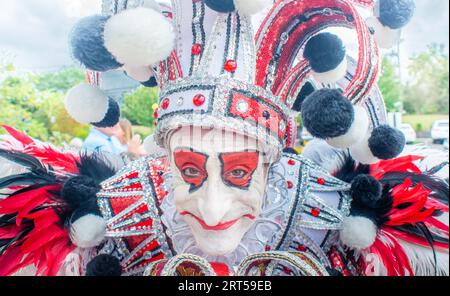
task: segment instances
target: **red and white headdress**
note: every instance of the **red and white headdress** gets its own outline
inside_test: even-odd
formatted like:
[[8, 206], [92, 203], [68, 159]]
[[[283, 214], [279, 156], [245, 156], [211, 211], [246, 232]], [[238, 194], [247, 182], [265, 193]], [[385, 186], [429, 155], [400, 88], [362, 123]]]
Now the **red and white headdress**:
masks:
[[[313, 136], [327, 140], [329, 144], [338, 148], [349, 148], [355, 158], [365, 164], [396, 157], [403, 150], [404, 140], [400, 132], [386, 126], [385, 108], [376, 84], [380, 71], [380, 54], [375, 38], [381, 26], [385, 32], [391, 29], [382, 23], [405, 25], [412, 15], [411, 0], [382, 0], [378, 1], [334, 0], [307, 1], [291, 0], [277, 0], [254, 36], [251, 15], [273, 1], [213, 0], [172, 0], [172, 10], [166, 7], [162, 10], [152, 1], [138, 1], [104, 0], [104, 15], [81, 23], [76, 27], [72, 41], [75, 57], [92, 70], [103, 71], [121, 67], [130, 76], [146, 85], [156, 82], [161, 89], [158, 113], [158, 123], [155, 138], [160, 145], [165, 146], [168, 134], [182, 126], [196, 126], [227, 129], [258, 139], [273, 151], [278, 152], [292, 144], [295, 131], [293, 117], [296, 111], [302, 113], [303, 123]], [[342, 41], [332, 34], [322, 32], [329, 27], [347, 27], [357, 31], [359, 52], [356, 61], [346, 55]], [[379, 23], [370, 26], [361, 16], [357, 7], [373, 9]], [[85, 49], [85, 40], [101, 42], [96, 51]], [[77, 98], [73, 94], [67, 98], [68, 105]]]

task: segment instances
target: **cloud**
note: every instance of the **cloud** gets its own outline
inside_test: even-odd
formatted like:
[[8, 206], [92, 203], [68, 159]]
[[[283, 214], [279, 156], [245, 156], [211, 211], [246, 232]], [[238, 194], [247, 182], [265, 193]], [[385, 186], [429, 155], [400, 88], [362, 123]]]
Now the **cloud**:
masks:
[[[68, 1], [54, 0], [17, 0], [15, 1], [3, 1], [0, 5], [0, 52], [4, 52], [13, 57], [13, 61], [17, 68], [36, 70], [43, 70], [55, 68], [72, 64], [73, 62], [69, 53], [68, 36], [72, 27], [75, 22], [77, 17], [82, 16], [84, 11], [88, 14], [96, 13], [92, 9], [96, 7], [95, 1], [77, 0], [70, 0], [73, 5], [67, 5]], [[82, 9], [73, 3], [85, 4]]]
[[[100, 12], [101, 0], [16, 0], [12, 1], [0, 1], [0, 57], [4, 51], [13, 56], [13, 61], [17, 68], [29, 70], [49, 70], [73, 64], [68, 44], [68, 36], [73, 25], [79, 17]], [[417, 8], [416, 16], [403, 32], [404, 41], [401, 46], [402, 60], [404, 69], [411, 55], [426, 50], [427, 45], [434, 43], [444, 43], [448, 51], [449, 15], [449, 2], [445, 0], [416, 0]]]

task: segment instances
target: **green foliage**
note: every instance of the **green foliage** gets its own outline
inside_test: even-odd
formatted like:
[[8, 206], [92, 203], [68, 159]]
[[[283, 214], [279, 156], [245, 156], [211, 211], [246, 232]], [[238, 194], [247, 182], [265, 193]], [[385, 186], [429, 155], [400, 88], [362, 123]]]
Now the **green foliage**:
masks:
[[386, 106], [388, 112], [392, 112], [397, 111], [395, 108], [395, 104], [401, 100], [402, 94], [402, 87], [401, 82], [396, 72], [395, 68], [389, 60], [389, 59], [385, 57], [382, 62], [382, 75], [378, 83], [379, 88], [384, 98]]
[[411, 59], [411, 63], [409, 68], [409, 72], [412, 78], [410, 83], [405, 88], [405, 101], [408, 102], [408, 111], [415, 114], [449, 114], [449, 57], [445, 54], [442, 46], [433, 45], [428, 48], [428, 51], [419, 54]]
[[153, 126], [154, 119], [152, 106], [158, 102], [158, 88], [148, 88], [141, 86], [134, 92], [128, 95], [126, 95], [122, 106], [122, 116], [129, 120], [134, 125], [149, 127]]
[[48, 91], [61, 92], [65, 93], [66, 92], [75, 85], [76, 85], [84, 81], [85, 75], [83, 71], [79, 69], [75, 68], [68, 68], [61, 71], [54, 73], [45, 74], [37, 77], [36, 88], [40, 91]]
[[[22, 76], [6, 76], [0, 85], [0, 123], [8, 125], [25, 132], [35, 138], [44, 141], [48, 141], [58, 145], [68, 142], [74, 137], [84, 137], [88, 134], [89, 127], [80, 125], [73, 121], [65, 111], [63, 99], [65, 91], [80, 82], [80, 71], [72, 69], [67, 69], [60, 72], [51, 74], [39, 75], [30, 74]], [[0, 74], [8, 72], [7, 68], [2, 68]], [[0, 133], [4, 133], [1, 129]]]

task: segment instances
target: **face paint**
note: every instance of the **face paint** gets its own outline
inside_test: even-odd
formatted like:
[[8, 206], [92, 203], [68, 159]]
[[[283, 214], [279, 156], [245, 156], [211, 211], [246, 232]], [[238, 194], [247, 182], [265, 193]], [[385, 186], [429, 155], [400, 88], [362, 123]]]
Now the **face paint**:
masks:
[[206, 164], [208, 157], [207, 155], [200, 153], [188, 148], [178, 148], [174, 153], [174, 159], [175, 163], [183, 178], [185, 182], [191, 185], [190, 191], [191, 193], [196, 190], [200, 188], [207, 179]]
[[246, 152], [226, 153], [219, 155], [222, 163], [222, 177], [224, 182], [229, 185], [243, 190], [248, 190], [254, 173], [258, 165], [259, 152], [255, 151], [256, 152]]
[[263, 147], [257, 142], [242, 135], [220, 130], [185, 127], [173, 133], [169, 141], [169, 152], [173, 177], [173, 194], [178, 212], [190, 227], [199, 248], [209, 255], [225, 255], [231, 253], [237, 248], [243, 237], [252, 226], [261, 213], [262, 202], [265, 191], [268, 165], [264, 162]]

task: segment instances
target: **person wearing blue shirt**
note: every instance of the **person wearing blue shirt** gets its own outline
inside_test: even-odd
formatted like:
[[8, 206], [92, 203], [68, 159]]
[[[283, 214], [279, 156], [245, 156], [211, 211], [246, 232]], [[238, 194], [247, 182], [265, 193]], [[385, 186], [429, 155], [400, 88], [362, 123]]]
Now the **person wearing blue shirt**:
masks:
[[123, 132], [119, 125], [108, 128], [101, 128], [95, 127], [91, 128], [88, 136], [83, 144], [83, 149], [93, 152], [106, 152], [118, 155], [128, 151], [128, 147], [120, 142], [119, 138]]

